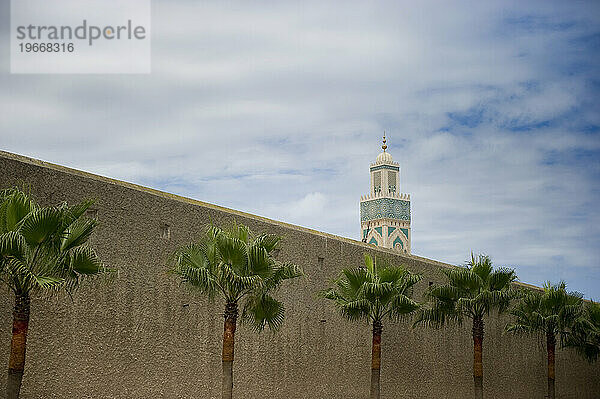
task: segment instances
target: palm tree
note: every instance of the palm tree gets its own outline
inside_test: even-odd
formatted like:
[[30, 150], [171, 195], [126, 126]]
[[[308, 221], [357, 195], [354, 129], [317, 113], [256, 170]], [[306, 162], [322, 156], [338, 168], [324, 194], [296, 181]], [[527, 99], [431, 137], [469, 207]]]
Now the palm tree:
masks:
[[542, 334], [546, 337], [547, 360], [548, 398], [555, 399], [555, 351], [557, 336], [560, 338], [560, 342], [564, 344], [573, 326], [581, 317], [583, 309], [582, 295], [578, 293], [570, 293], [566, 291], [566, 285], [563, 281], [556, 285], [551, 285], [548, 281], [544, 286], [543, 292], [537, 291], [524, 292], [520, 301], [511, 312], [515, 319], [514, 323], [510, 323], [505, 327], [506, 331], [524, 334]]
[[96, 221], [83, 216], [86, 210], [92, 204], [89, 200], [73, 206], [65, 204], [54, 207], [42, 207], [36, 204], [30, 196], [17, 188], [0, 191], [0, 282], [4, 284], [14, 293], [15, 301], [7, 385], [7, 398], [12, 399], [19, 397], [25, 362], [26, 343], [29, 323], [31, 298], [38, 292], [46, 290], [65, 290], [70, 293], [76, 288], [83, 276], [95, 275], [106, 270], [92, 249], [85, 244], [96, 226]]
[[571, 330], [571, 334], [566, 337], [565, 346], [573, 348], [581, 355], [590, 362], [596, 362], [600, 354], [600, 304], [596, 302], [586, 302], [583, 314], [574, 324]]
[[335, 280], [330, 288], [322, 293], [324, 298], [334, 301], [342, 316], [351, 321], [365, 320], [372, 324], [372, 351], [370, 399], [379, 399], [380, 395], [381, 339], [384, 319], [399, 320], [411, 314], [419, 308], [419, 304], [411, 299], [413, 286], [422, 279], [420, 275], [411, 273], [401, 266], [393, 266], [383, 262], [379, 265], [368, 253], [364, 255], [365, 267], [343, 269], [339, 277]]
[[212, 299], [216, 296], [222, 297], [225, 303], [223, 344], [222, 351], [222, 399], [231, 399], [233, 390], [233, 370], [235, 334], [238, 316], [238, 306], [242, 305], [242, 321], [246, 321], [257, 331], [261, 331], [267, 326], [272, 330], [277, 330], [284, 321], [284, 304], [271, 296], [284, 281], [302, 276], [302, 270], [292, 263], [276, 261], [272, 254], [279, 244], [282, 238], [272, 234], [261, 234], [254, 237], [246, 226], [234, 224], [230, 229], [224, 230], [211, 225], [199, 242], [181, 247], [175, 252], [171, 272], [177, 275], [186, 283], [194, 287]]
[[498, 268], [494, 270], [491, 260], [488, 256], [471, 254], [471, 258], [465, 266], [442, 270], [448, 280], [447, 284], [431, 286], [426, 295], [431, 302], [431, 307], [422, 309], [418, 312], [413, 326], [423, 324], [428, 326], [439, 327], [450, 322], [462, 323], [465, 318], [472, 319], [472, 333], [474, 349], [473, 369], [474, 389], [475, 399], [483, 399], [483, 377], [482, 346], [484, 335], [484, 317], [488, 316], [492, 309], [496, 309], [501, 312], [507, 309], [514, 294], [510, 284], [517, 279], [514, 270], [506, 268]]

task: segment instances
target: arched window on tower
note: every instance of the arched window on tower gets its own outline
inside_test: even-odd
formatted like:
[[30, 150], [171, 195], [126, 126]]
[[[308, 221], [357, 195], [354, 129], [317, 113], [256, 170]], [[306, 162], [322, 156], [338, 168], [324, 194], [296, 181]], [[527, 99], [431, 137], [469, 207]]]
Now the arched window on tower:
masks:
[[396, 192], [397, 186], [396, 188], [397, 180], [397, 176], [396, 172], [392, 171], [388, 171], [388, 192], [391, 193], [396, 193]]
[[375, 172], [373, 177], [373, 181], [374, 193], [376, 193], [376, 194], [381, 192], [382, 180], [381, 172]]
[[404, 245], [400, 237], [396, 237], [396, 238], [393, 243], [393, 246], [395, 249], [404, 250]]

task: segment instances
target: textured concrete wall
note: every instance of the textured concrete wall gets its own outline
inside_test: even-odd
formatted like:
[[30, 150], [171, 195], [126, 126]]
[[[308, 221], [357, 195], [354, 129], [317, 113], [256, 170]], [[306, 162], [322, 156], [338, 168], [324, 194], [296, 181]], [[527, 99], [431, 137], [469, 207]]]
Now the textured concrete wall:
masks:
[[[71, 301], [68, 297], [38, 297], [33, 302], [22, 398], [220, 398], [220, 353], [222, 330], [222, 302], [211, 303], [178, 285], [176, 279], [166, 274], [166, 259], [175, 248], [196, 238], [210, 219], [219, 225], [234, 220], [250, 225], [255, 231], [270, 231], [285, 236], [286, 241], [278, 257], [301, 264], [309, 278], [286, 286], [279, 292], [287, 307], [287, 320], [281, 332], [256, 334], [244, 326], [238, 327], [234, 373], [236, 398], [364, 398], [368, 396], [370, 359], [370, 326], [348, 323], [337, 316], [331, 305], [316, 296], [344, 265], [359, 265], [365, 251], [390, 258], [425, 276], [418, 289], [419, 297], [429, 282], [442, 282], [440, 269], [449, 265], [414, 256], [394, 254], [362, 243], [218, 207], [6, 153], [0, 152], [0, 188], [26, 182], [38, 201], [48, 204], [96, 197], [100, 224], [91, 241], [107, 264], [120, 270], [114, 282], [84, 285]], [[472, 391], [472, 344], [469, 325], [439, 330], [413, 329], [405, 323], [384, 324], [382, 364], [382, 398], [468, 398]], [[546, 384], [544, 351], [539, 340], [501, 335], [505, 317], [487, 319], [484, 343], [484, 381], [486, 398], [544, 398]], [[589, 365], [569, 351], [557, 352], [557, 392], [559, 398], [600, 398], [600, 365]], [[3, 288], [0, 298], [0, 359], [8, 360], [13, 297]], [[161, 228], [170, 225], [171, 239], [161, 238]], [[0, 388], [4, 392], [5, 377]]]

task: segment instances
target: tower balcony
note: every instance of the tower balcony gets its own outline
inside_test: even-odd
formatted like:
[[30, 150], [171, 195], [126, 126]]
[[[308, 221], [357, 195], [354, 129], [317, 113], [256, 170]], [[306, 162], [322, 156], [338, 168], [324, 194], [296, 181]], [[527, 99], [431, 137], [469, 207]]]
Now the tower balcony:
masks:
[[406, 201], [410, 201], [410, 194], [400, 193], [391, 193], [387, 192], [387, 193], [382, 191], [382, 192], [377, 193], [373, 193], [361, 196], [360, 201], [361, 202], [368, 201], [381, 198], [389, 198], [401, 200]]

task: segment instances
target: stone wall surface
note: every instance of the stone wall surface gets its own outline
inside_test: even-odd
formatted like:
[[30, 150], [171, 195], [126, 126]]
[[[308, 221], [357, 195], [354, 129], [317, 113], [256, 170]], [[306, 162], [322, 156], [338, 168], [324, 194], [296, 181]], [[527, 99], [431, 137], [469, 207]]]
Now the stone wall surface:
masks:
[[[308, 278], [284, 286], [279, 293], [286, 305], [286, 322], [280, 332], [255, 334], [249, 327], [237, 328], [234, 373], [234, 396], [238, 398], [330, 398], [349, 399], [368, 398], [371, 332], [369, 325], [344, 321], [330, 304], [316, 296], [344, 265], [359, 265], [365, 252], [389, 258], [425, 275], [415, 294], [419, 300], [429, 282], [443, 282], [441, 269], [450, 265], [415, 256], [398, 254], [359, 242], [298, 227], [0, 151], [0, 188], [26, 183], [38, 201], [47, 205], [95, 197], [99, 226], [91, 241], [107, 265], [119, 269], [116, 279], [85, 283], [72, 299], [65, 296], [33, 298], [22, 398], [220, 398], [220, 360], [223, 302], [211, 302], [180, 285], [175, 277], [166, 274], [168, 257], [178, 246], [194, 240], [211, 220], [219, 225], [235, 221], [249, 225], [254, 231], [279, 233], [286, 238], [278, 257], [303, 266]], [[472, 343], [469, 324], [443, 329], [411, 328], [409, 323], [384, 323], [382, 347], [382, 398], [467, 398], [472, 396]], [[544, 398], [546, 386], [544, 349], [539, 339], [501, 334], [506, 316], [487, 319], [484, 346], [484, 389], [486, 398]], [[557, 351], [557, 393], [559, 398], [600, 398], [600, 366], [588, 364], [569, 350]], [[8, 362], [13, 296], [4, 288], [0, 290], [0, 359]], [[163, 225], [170, 226], [170, 239], [160, 237]], [[2, 377], [0, 391], [4, 393], [6, 377]]]

